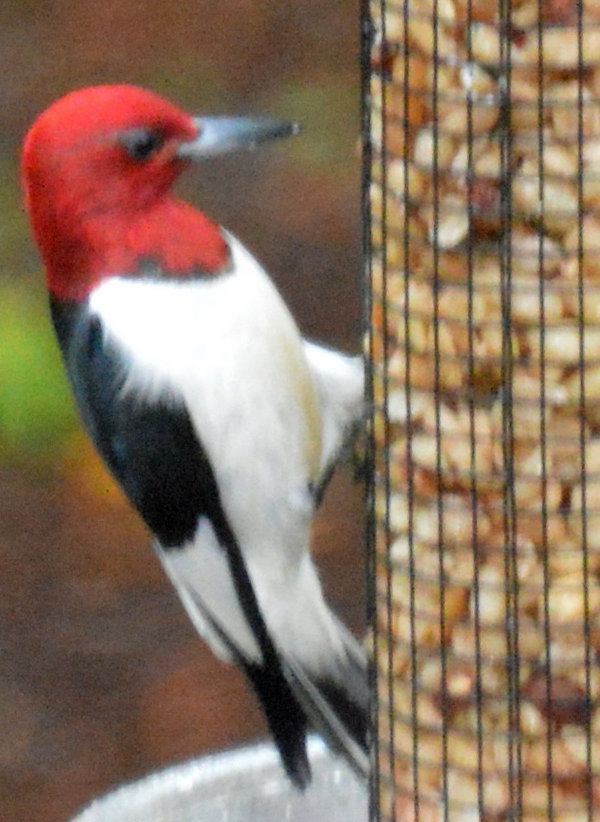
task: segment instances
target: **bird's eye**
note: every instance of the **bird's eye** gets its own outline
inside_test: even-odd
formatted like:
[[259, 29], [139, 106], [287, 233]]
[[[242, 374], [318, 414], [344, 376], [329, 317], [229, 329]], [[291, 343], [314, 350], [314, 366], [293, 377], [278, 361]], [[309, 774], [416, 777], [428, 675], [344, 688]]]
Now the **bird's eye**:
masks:
[[132, 159], [141, 162], [148, 160], [153, 154], [163, 146], [164, 142], [164, 137], [161, 133], [145, 128], [133, 129], [123, 133], [119, 137], [119, 141]]

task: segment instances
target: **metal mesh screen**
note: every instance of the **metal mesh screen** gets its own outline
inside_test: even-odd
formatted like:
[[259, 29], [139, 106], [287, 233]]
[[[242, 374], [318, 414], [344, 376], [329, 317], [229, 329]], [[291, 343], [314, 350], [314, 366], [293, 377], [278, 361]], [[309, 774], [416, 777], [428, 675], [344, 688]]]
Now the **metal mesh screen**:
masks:
[[371, 325], [373, 486], [374, 642], [378, 701], [374, 818], [402, 822], [592, 821], [600, 818], [600, 622], [600, 0], [374, 0], [363, 14], [370, 65], [365, 83]]

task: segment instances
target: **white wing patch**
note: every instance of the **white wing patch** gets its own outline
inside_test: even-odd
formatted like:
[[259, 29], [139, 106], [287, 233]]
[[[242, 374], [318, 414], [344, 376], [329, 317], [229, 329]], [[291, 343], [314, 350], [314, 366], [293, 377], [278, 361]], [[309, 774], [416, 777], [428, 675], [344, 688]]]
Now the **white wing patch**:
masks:
[[200, 634], [210, 645], [214, 652], [225, 661], [234, 662], [230, 650], [202, 612], [208, 612], [227, 636], [231, 637], [237, 648], [249, 661], [260, 662], [262, 658], [260, 649], [241, 609], [231, 574], [226, 553], [220, 545], [208, 520], [203, 517], [200, 521], [198, 531], [193, 542], [178, 550], [165, 552], [158, 545], [158, 553], [164, 567], [175, 587], [193, 623]]

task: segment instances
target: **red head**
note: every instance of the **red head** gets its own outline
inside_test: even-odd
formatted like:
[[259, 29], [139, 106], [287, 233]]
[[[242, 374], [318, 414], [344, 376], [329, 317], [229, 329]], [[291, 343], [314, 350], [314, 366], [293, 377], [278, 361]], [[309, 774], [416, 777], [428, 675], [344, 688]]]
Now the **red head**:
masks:
[[190, 160], [291, 133], [291, 127], [269, 121], [254, 121], [226, 118], [195, 119], [156, 94], [128, 85], [88, 87], [61, 98], [40, 115], [25, 138], [22, 163], [26, 200], [34, 233], [44, 261], [50, 289], [57, 296], [73, 299], [83, 298], [102, 277], [134, 271], [142, 258], [152, 258], [166, 271], [185, 274], [195, 267], [208, 272], [219, 271], [227, 261], [227, 247], [218, 228], [191, 207], [173, 198], [169, 188]]

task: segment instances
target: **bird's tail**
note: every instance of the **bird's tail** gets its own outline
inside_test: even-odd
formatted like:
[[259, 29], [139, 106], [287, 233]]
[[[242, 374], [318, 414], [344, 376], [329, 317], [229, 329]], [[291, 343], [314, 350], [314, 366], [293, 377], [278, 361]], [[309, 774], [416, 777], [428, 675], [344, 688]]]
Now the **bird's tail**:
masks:
[[[368, 774], [367, 734], [369, 695], [366, 657], [360, 646], [324, 602], [316, 571], [307, 555], [295, 587], [291, 586], [287, 597], [273, 598], [280, 611], [275, 610], [271, 599], [267, 622], [258, 604], [253, 585], [236, 543], [232, 541], [227, 554], [215, 554], [219, 561], [212, 566], [212, 583], [219, 596], [219, 604], [215, 600], [212, 589], [200, 591], [194, 568], [175, 563], [186, 559], [184, 554], [166, 554], [159, 546], [158, 553], [195, 625], [219, 655], [238, 663], [246, 673], [264, 711], [287, 773], [297, 787], [304, 788], [310, 780], [310, 767], [306, 751], [306, 731], [309, 724], [364, 777]], [[253, 648], [245, 635], [240, 637], [240, 626], [245, 618], [258, 647]], [[227, 572], [217, 587], [214, 570]], [[203, 556], [205, 572], [210, 554]]]
[[315, 675], [295, 661], [288, 659], [283, 659], [283, 669], [296, 698], [306, 713], [313, 728], [325, 739], [329, 746], [346, 760], [360, 777], [368, 779], [369, 769], [368, 737], [369, 723], [369, 694], [368, 667], [365, 652], [343, 625], [339, 623], [340, 634], [343, 638], [344, 654], [333, 657], [330, 670]]

